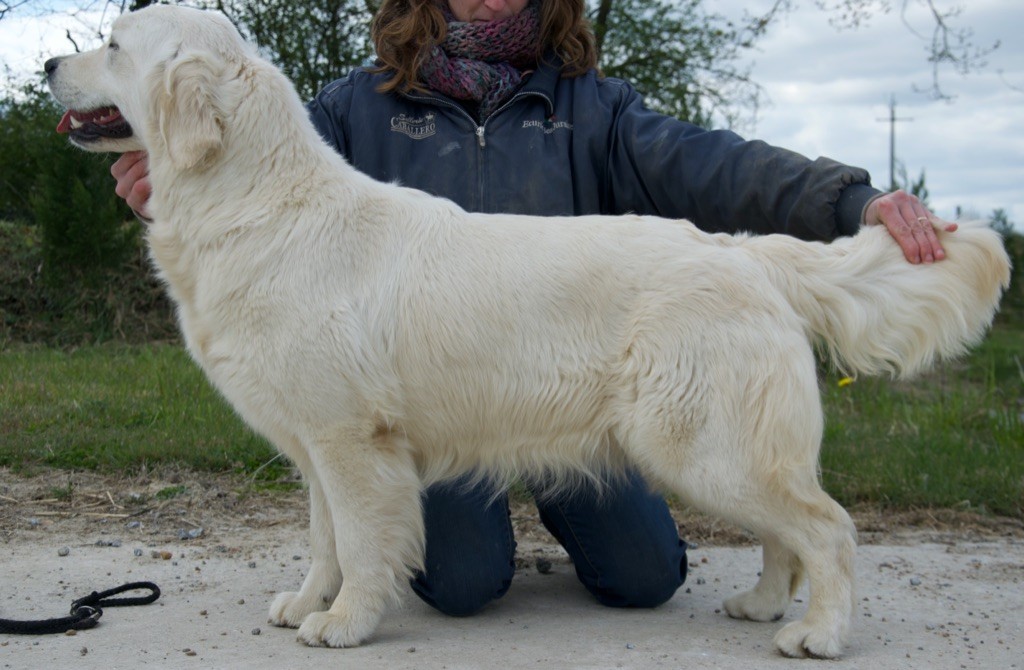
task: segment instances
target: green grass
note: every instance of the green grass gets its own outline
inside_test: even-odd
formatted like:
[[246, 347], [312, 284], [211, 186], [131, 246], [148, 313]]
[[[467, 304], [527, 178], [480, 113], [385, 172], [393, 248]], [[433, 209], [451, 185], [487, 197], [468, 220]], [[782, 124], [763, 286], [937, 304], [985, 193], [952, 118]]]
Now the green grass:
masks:
[[161, 464], [181, 464], [210, 471], [254, 470], [274, 456], [275, 450], [245, 426], [209, 384], [179, 345], [164, 345], [86, 347], [69, 352], [44, 348], [14, 348], [0, 353], [0, 465], [18, 469], [40, 466], [111, 471], [130, 470]]
[[[1014, 319], [1000, 324], [970, 357], [909, 383], [867, 378], [841, 388], [835, 375], [823, 375], [822, 384], [826, 415], [826, 435], [821, 455], [824, 487], [844, 505], [863, 503], [887, 508], [950, 507], [1024, 518], [1024, 324]], [[11, 348], [0, 352], [0, 465], [24, 471], [41, 466], [109, 471], [133, 471], [145, 466], [180, 464], [197, 470], [255, 472], [272, 458], [275, 450], [247, 429], [209, 385], [179, 345], [85, 347], [70, 352], [41, 348]], [[259, 472], [273, 480], [284, 466], [278, 463]]]
[[929, 375], [907, 383], [870, 378], [840, 388], [834, 375], [823, 384], [826, 415], [826, 430], [821, 459], [824, 488], [844, 504], [866, 503], [899, 509], [919, 507], [959, 508], [1018, 517], [1024, 516], [1024, 335], [1019, 325], [1000, 324], [969, 358], [943, 366]]

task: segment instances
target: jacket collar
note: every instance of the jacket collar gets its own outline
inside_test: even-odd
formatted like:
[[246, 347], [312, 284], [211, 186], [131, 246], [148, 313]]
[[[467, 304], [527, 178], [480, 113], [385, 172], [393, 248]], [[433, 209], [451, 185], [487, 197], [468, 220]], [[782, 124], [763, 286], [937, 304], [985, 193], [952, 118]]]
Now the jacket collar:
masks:
[[550, 115], [554, 113], [554, 103], [556, 87], [562, 75], [563, 60], [553, 51], [549, 51], [544, 55], [537, 68], [530, 76], [518, 93], [538, 95], [544, 98]]

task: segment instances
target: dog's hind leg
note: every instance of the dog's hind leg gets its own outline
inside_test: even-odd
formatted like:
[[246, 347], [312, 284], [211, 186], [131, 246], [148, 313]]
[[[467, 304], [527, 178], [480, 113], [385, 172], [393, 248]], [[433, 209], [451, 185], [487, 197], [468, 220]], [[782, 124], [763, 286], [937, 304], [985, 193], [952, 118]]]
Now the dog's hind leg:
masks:
[[312, 556], [310, 568], [298, 592], [283, 592], [277, 596], [270, 607], [269, 622], [277, 626], [298, 628], [310, 613], [327, 609], [336, 597], [342, 584], [342, 577], [336, 553], [333, 521], [320, 478], [304, 452], [292, 453], [292, 459], [299, 467], [308, 486], [310, 501], [310, 537]]
[[775, 637], [775, 645], [785, 656], [835, 658], [841, 654], [848, 634], [854, 603], [854, 581], [855, 529], [847, 513], [815, 485], [816, 490], [773, 492], [768, 496], [756, 495], [750, 497], [758, 501], [757, 506], [733, 508], [732, 520], [754, 531], [764, 542], [764, 564], [761, 577], [755, 589], [726, 600], [725, 607], [730, 616], [764, 621], [781, 618], [805, 572], [810, 582], [810, 600], [808, 610], [802, 620], [788, 624]]
[[[765, 542], [764, 567], [760, 582], [753, 590], [730, 599], [725, 606], [730, 615], [760, 620], [778, 619], [787, 606], [803, 572], [810, 581], [810, 601], [806, 617], [781, 629], [774, 642], [783, 655], [833, 658], [841, 655], [853, 610], [855, 531], [848, 514], [822, 490], [817, 478], [817, 460], [823, 424], [813, 357], [807, 343], [797, 336], [786, 339], [776, 326], [773, 335], [752, 346], [727, 348], [728, 355], [711, 352], [677, 393], [638, 393], [636, 418], [627, 434], [627, 452], [653, 480], [660, 481], [696, 507], [752, 531]], [[772, 332], [764, 327], [754, 332]]]
[[810, 603], [805, 617], [784, 627], [775, 638], [776, 647], [786, 656], [834, 658], [842, 654], [853, 610], [855, 530], [846, 512], [822, 491], [812, 474], [796, 485], [778, 478], [773, 482], [755, 472], [735, 473], [745, 469], [722, 460], [719, 468], [694, 468], [673, 484], [679, 495], [704, 511], [721, 517], [753, 532], [764, 541], [764, 567], [756, 588], [725, 601], [725, 607], [730, 616], [765, 621], [781, 618], [805, 572], [810, 582]]
[[411, 449], [404, 439], [381, 426], [360, 423], [342, 427], [326, 439], [318, 440], [309, 451], [311, 462], [320, 481], [333, 525], [335, 548], [343, 579], [337, 596], [327, 612], [313, 612], [306, 617], [298, 631], [299, 640], [311, 646], [347, 647], [358, 645], [371, 635], [386, 607], [396, 602], [413, 571], [421, 567], [424, 541], [420, 480]]
[[[756, 533], [765, 543], [763, 577], [752, 591], [730, 600], [725, 606], [731, 614], [757, 618], [780, 613], [799, 585], [802, 567], [810, 582], [810, 602], [804, 618], [783, 628], [775, 638], [775, 646], [786, 656], [832, 658], [840, 656], [848, 634], [853, 610], [854, 559], [856, 531], [847, 513], [821, 489], [817, 479], [816, 463], [819, 435], [811, 436], [804, 425], [795, 430], [786, 428], [800, 424], [801, 417], [787, 415], [776, 407], [769, 430], [747, 433], [757, 446], [750, 445], [744, 449], [762, 450], [769, 458], [753, 458], [742, 483], [736, 482], [737, 497], [722, 511], [734, 521]], [[804, 423], [810, 414], [821, 411], [816, 396], [811, 405], [803, 405]]]
[[810, 603], [804, 618], [786, 625], [775, 636], [775, 645], [785, 656], [796, 657], [836, 658], [841, 654], [848, 634], [854, 607], [854, 562], [856, 547], [856, 532], [851, 519], [841, 507], [822, 491], [818, 503], [792, 499], [789, 504], [799, 510], [790, 516], [788, 527], [780, 532], [780, 537], [799, 557], [806, 570], [810, 583]]
[[[730, 601], [725, 607], [766, 603], [788, 591], [787, 602], [799, 585], [801, 567], [811, 583], [809, 607], [803, 619], [784, 626], [775, 637], [775, 645], [784, 656], [832, 658], [840, 656], [849, 632], [854, 606], [856, 530], [847, 512], [821, 489], [818, 477], [818, 458], [823, 430], [822, 410], [813, 357], [805, 343], [787, 346], [780, 334], [780, 350], [766, 354], [777, 361], [775, 368], [761, 360], [761, 369], [771, 372], [744, 387], [746, 411], [737, 424], [750, 467], [746, 474], [747, 491], [744, 502], [736, 506], [744, 518], [735, 519], [763, 538], [765, 563], [762, 578], [753, 591]], [[729, 613], [739, 613], [738, 607]]]

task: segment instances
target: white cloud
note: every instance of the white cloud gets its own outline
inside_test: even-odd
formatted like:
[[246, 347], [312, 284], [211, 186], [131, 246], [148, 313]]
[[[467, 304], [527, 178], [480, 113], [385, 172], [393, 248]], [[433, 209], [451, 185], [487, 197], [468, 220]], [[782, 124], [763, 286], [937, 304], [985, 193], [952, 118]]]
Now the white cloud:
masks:
[[[808, 2], [771, 29], [753, 55], [752, 79], [764, 86], [771, 103], [759, 111], [756, 127], [746, 134], [813, 156], [824, 155], [869, 169], [876, 185], [885, 186], [889, 179], [889, 123], [889, 97], [896, 95], [898, 117], [907, 118], [896, 126], [896, 153], [913, 180], [924, 170], [932, 205], [941, 216], [953, 217], [957, 205], [982, 216], [1001, 206], [1021, 230], [1024, 224], [1024, 94], [1009, 87], [1007, 82], [1024, 89], [1024, 43], [1014, 38], [1016, 29], [1024, 23], [1024, 4], [992, 0], [972, 0], [955, 22], [974, 31], [973, 41], [981, 47], [1001, 39], [1001, 47], [988, 58], [988, 66], [965, 77], [945, 69], [941, 74], [942, 89], [956, 98], [951, 102], [935, 101], [919, 91], [930, 86], [932, 74], [925, 43], [908, 30], [897, 13], [874, 17], [865, 28], [838, 31], [829, 24], [827, 14]], [[709, 6], [729, 17], [739, 17], [744, 10], [766, 9], [768, 0], [718, 0]], [[908, 3], [907, 22], [926, 35], [930, 33], [929, 19], [915, 2]]]

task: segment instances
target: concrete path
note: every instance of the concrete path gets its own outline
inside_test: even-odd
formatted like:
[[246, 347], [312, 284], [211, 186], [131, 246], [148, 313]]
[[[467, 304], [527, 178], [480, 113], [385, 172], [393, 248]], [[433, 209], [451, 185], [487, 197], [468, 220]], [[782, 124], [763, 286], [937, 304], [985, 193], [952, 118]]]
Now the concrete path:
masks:
[[[190, 540], [162, 541], [143, 535], [65, 537], [52, 533], [21, 533], [0, 543], [0, 618], [22, 619], [62, 616], [73, 599], [129, 581], [151, 580], [161, 586], [164, 595], [153, 606], [107, 609], [98, 627], [77, 634], [40, 637], [0, 636], [0, 668], [245, 668], [249, 669], [350, 668], [366, 669], [671, 668], [751, 668], [810, 667], [817, 663], [832, 670], [1024, 668], [1024, 545], [1019, 539], [861, 547], [858, 555], [859, 603], [847, 655], [839, 662], [796, 661], [780, 657], [770, 641], [779, 625], [729, 620], [720, 606], [724, 598], [755, 583], [760, 564], [760, 548], [697, 548], [690, 553], [693, 566], [688, 582], [671, 602], [651, 612], [600, 608], [577, 583], [569, 565], [557, 560], [548, 575], [528, 567], [519, 572], [508, 596], [475, 617], [456, 620], [439, 615], [410, 594], [401, 609], [391, 612], [368, 645], [348, 650], [310, 649], [296, 642], [294, 632], [266, 624], [267, 607], [276, 591], [297, 589], [308, 563], [305, 534], [295, 526], [255, 530], [239, 528]], [[806, 604], [806, 590], [789, 610], [784, 622], [801, 616]], [[253, 542], [254, 531], [267, 534], [268, 542]]]

